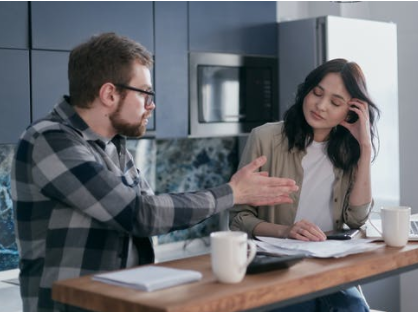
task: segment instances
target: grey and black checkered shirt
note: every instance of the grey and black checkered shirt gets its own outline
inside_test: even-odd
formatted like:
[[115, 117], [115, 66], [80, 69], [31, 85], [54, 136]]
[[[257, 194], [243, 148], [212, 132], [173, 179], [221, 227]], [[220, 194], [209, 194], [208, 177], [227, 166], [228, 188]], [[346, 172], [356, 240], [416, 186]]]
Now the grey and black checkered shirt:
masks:
[[32, 124], [23, 134], [17, 147], [12, 173], [12, 195], [14, 201], [16, 232], [20, 256], [20, 284], [24, 312], [36, 311], [43, 312], [57, 310], [59, 306], [51, 300], [51, 288], [54, 281], [105, 271], [123, 268], [126, 264], [130, 236], [138, 250], [139, 264], [152, 263], [155, 257], [149, 237], [194, 225], [207, 217], [233, 206], [232, 190], [228, 183], [209, 190], [191, 193], [155, 195], [134, 164], [132, 157], [125, 147], [125, 137], [117, 136], [112, 140], [118, 148], [122, 166], [117, 166], [104, 151], [105, 140], [93, 132], [64, 98], [47, 117]]

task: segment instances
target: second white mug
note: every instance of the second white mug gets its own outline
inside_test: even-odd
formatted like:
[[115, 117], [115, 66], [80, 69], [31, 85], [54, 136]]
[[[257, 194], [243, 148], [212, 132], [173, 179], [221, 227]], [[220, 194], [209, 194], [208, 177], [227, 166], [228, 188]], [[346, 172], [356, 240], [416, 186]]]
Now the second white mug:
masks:
[[390, 207], [382, 207], [380, 212], [382, 223], [381, 231], [374, 225], [371, 219], [369, 219], [370, 223], [382, 236], [387, 246], [394, 247], [402, 247], [406, 245], [408, 241], [410, 229], [410, 218], [411, 208], [406, 206], [394, 206]]

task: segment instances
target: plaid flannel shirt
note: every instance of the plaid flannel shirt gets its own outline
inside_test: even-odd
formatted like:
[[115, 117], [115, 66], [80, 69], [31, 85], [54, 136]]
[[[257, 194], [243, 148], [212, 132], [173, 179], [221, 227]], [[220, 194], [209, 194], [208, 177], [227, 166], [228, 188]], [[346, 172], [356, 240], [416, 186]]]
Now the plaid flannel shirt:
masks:
[[51, 299], [51, 285], [56, 281], [125, 267], [127, 258], [129, 238], [133, 236], [133, 243], [137, 246], [140, 264], [153, 262], [154, 256], [150, 236], [188, 227], [197, 223], [210, 216], [233, 206], [232, 188], [227, 184], [208, 190], [190, 193], [155, 195], [134, 164], [132, 157], [125, 146], [125, 138], [117, 135], [112, 141], [119, 145], [120, 157], [123, 170], [114, 164], [108, 155], [104, 152], [105, 142], [103, 138], [94, 133], [64, 98], [47, 117], [31, 125], [23, 134], [17, 147], [12, 172], [12, 194], [14, 203], [16, 234], [20, 257], [20, 285], [24, 312], [36, 311], [43, 312], [57, 310], [60, 306]]

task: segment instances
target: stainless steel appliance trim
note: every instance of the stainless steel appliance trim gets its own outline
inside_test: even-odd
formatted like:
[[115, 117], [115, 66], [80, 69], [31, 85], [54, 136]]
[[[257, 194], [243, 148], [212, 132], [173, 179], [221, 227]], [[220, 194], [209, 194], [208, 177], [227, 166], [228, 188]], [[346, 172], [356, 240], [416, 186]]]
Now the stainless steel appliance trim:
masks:
[[252, 56], [222, 53], [198, 52], [190, 52], [189, 55], [189, 118], [189, 137], [208, 137], [231, 136], [244, 135], [249, 132], [253, 128], [265, 122], [224, 122], [200, 123], [198, 115], [198, 79], [197, 70], [199, 65], [240, 67], [245, 66], [254, 66], [267, 65], [273, 71], [272, 83], [276, 88], [273, 87], [273, 105], [277, 107], [277, 111], [274, 116], [279, 116], [277, 101], [277, 91], [278, 87], [277, 80], [277, 58], [273, 57], [253, 55]]

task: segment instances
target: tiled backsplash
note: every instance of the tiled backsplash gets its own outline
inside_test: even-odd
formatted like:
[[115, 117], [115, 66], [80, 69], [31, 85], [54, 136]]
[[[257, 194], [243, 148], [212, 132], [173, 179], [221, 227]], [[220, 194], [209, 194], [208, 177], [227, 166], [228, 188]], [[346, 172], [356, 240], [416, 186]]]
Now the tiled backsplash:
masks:
[[[237, 138], [225, 138], [186, 139], [166, 140], [157, 140], [145, 139], [128, 141], [128, 147], [132, 154], [138, 167], [142, 172], [157, 194], [161, 193], [174, 192], [194, 191], [219, 185], [228, 181], [230, 177], [236, 170], [238, 158], [237, 151]], [[14, 233], [12, 202], [10, 190], [10, 176], [11, 166], [15, 145], [0, 145], [0, 271], [16, 268], [18, 264], [18, 256]], [[181, 241], [187, 241], [194, 238], [207, 237], [210, 232], [218, 230], [220, 222], [219, 216], [214, 216], [188, 229], [176, 231], [156, 237], [154, 241], [159, 244]]]
[[[170, 140], [142, 140], [129, 142], [129, 148], [134, 157], [137, 164], [153, 187], [156, 194], [165, 193], [192, 191], [213, 187], [227, 182], [236, 169], [238, 160], [237, 147], [237, 137], [229, 138], [184, 139]], [[175, 231], [158, 237], [159, 244], [207, 236], [211, 232], [219, 229], [219, 216], [214, 216], [186, 230]]]
[[10, 186], [10, 174], [15, 145], [0, 145], [0, 271], [17, 268], [18, 264], [18, 258], [17, 247], [15, 241], [12, 202]]

